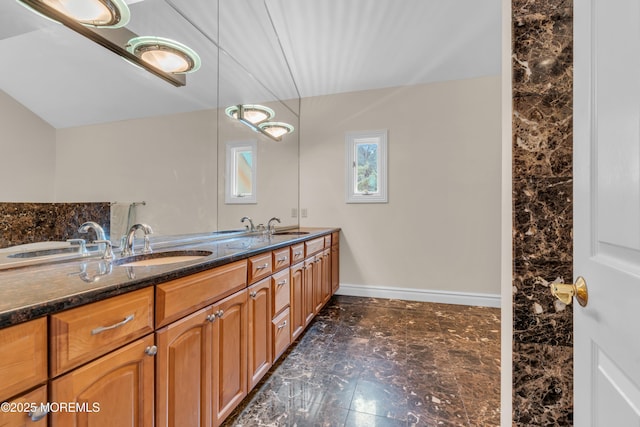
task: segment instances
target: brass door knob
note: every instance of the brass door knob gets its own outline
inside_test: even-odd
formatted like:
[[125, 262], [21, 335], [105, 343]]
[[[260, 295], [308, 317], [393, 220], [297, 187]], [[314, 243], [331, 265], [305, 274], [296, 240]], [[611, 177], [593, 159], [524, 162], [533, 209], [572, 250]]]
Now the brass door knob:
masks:
[[579, 304], [584, 307], [588, 302], [588, 291], [585, 279], [582, 277], [578, 277], [575, 284], [551, 283], [551, 294], [567, 305], [571, 304], [573, 296], [575, 296]]

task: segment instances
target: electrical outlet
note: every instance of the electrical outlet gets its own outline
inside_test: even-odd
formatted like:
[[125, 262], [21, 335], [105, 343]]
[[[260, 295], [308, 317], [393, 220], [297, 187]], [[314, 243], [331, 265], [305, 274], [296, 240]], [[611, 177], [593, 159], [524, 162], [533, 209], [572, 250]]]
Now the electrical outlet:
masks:
[[301, 217], [303, 218], [307, 218], [308, 216], [308, 212], [307, 208], [302, 208], [301, 211]]
[[298, 214], [298, 209], [296, 208], [292, 208], [291, 211], [291, 217], [293, 218], [297, 218]]

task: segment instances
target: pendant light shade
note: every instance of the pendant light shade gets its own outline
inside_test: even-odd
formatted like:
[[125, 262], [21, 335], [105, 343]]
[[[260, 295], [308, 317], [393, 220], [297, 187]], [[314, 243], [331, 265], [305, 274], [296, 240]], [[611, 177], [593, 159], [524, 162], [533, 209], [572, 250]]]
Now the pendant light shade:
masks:
[[240, 120], [240, 119], [245, 120], [255, 125], [266, 120], [269, 120], [275, 117], [275, 112], [270, 108], [260, 105], [255, 105], [246, 104], [242, 105], [236, 105], [228, 107], [225, 111], [229, 117]]
[[287, 134], [293, 132], [294, 128], [292, 125], [286, 123], [280, 122], [265, 122], [258, 124], [259, 128], [270, 135], [274, 138], [278, 139]]

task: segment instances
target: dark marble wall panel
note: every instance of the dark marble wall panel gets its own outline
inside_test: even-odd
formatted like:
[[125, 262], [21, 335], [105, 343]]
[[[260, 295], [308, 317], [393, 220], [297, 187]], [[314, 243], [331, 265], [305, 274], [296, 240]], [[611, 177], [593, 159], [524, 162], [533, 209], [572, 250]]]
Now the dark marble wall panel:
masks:
[[110, 206], [109, 202], [91, 203], [11, 203], [1, 202], [0, 207], [0, 248], [23, 244], [46, 241], [64, 241], [71, 238], [88, 238], [77, 233], [79, 225], [87, 221], [93, 221], [103, 226], [108, 236], [110, 220]]
[[512, 0], [513, 50], [513, 253], [514, 260], [513, 301], [513, 424], [519, 426], [546, 425], [571, 425], [573, 412], [572, 367], [572, 309], [550, 296], [549, 281], [571, 282], [572, 278], [572, 143], [572, 99], [573, 59], [572, 43], [573, 7], [572, 0]]

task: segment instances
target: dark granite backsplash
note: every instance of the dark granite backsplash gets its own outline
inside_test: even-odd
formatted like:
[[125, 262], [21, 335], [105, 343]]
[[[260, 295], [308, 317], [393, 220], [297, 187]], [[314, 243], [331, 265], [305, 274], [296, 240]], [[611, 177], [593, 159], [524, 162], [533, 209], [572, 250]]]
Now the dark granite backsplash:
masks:
[[551, 296], [548, 283], [555, 280], [572, 282], [573, 223], [572, 214], [572, 165], [573, 139], [572, 124], [573, 40], [573, 0], [512, 0], [513, 56], [513, 253], [514, 266], [513, 277], [513, 426], [572, 425], [573, 405], [572, 371], [573, 339], [572, 309]]
[[[79, 226], [86, 221], [94, 221], [101, 225], [108, 235], [110, 222], [110, 203], [106, 202], [90, 203], [14, 203], [0, 202], [0, 248], [23, 244], [46, 241], [64, 241], [71, 238], [88, 238], [77, 233]], [[96, 236], [89, 236], [90, 240]]]

